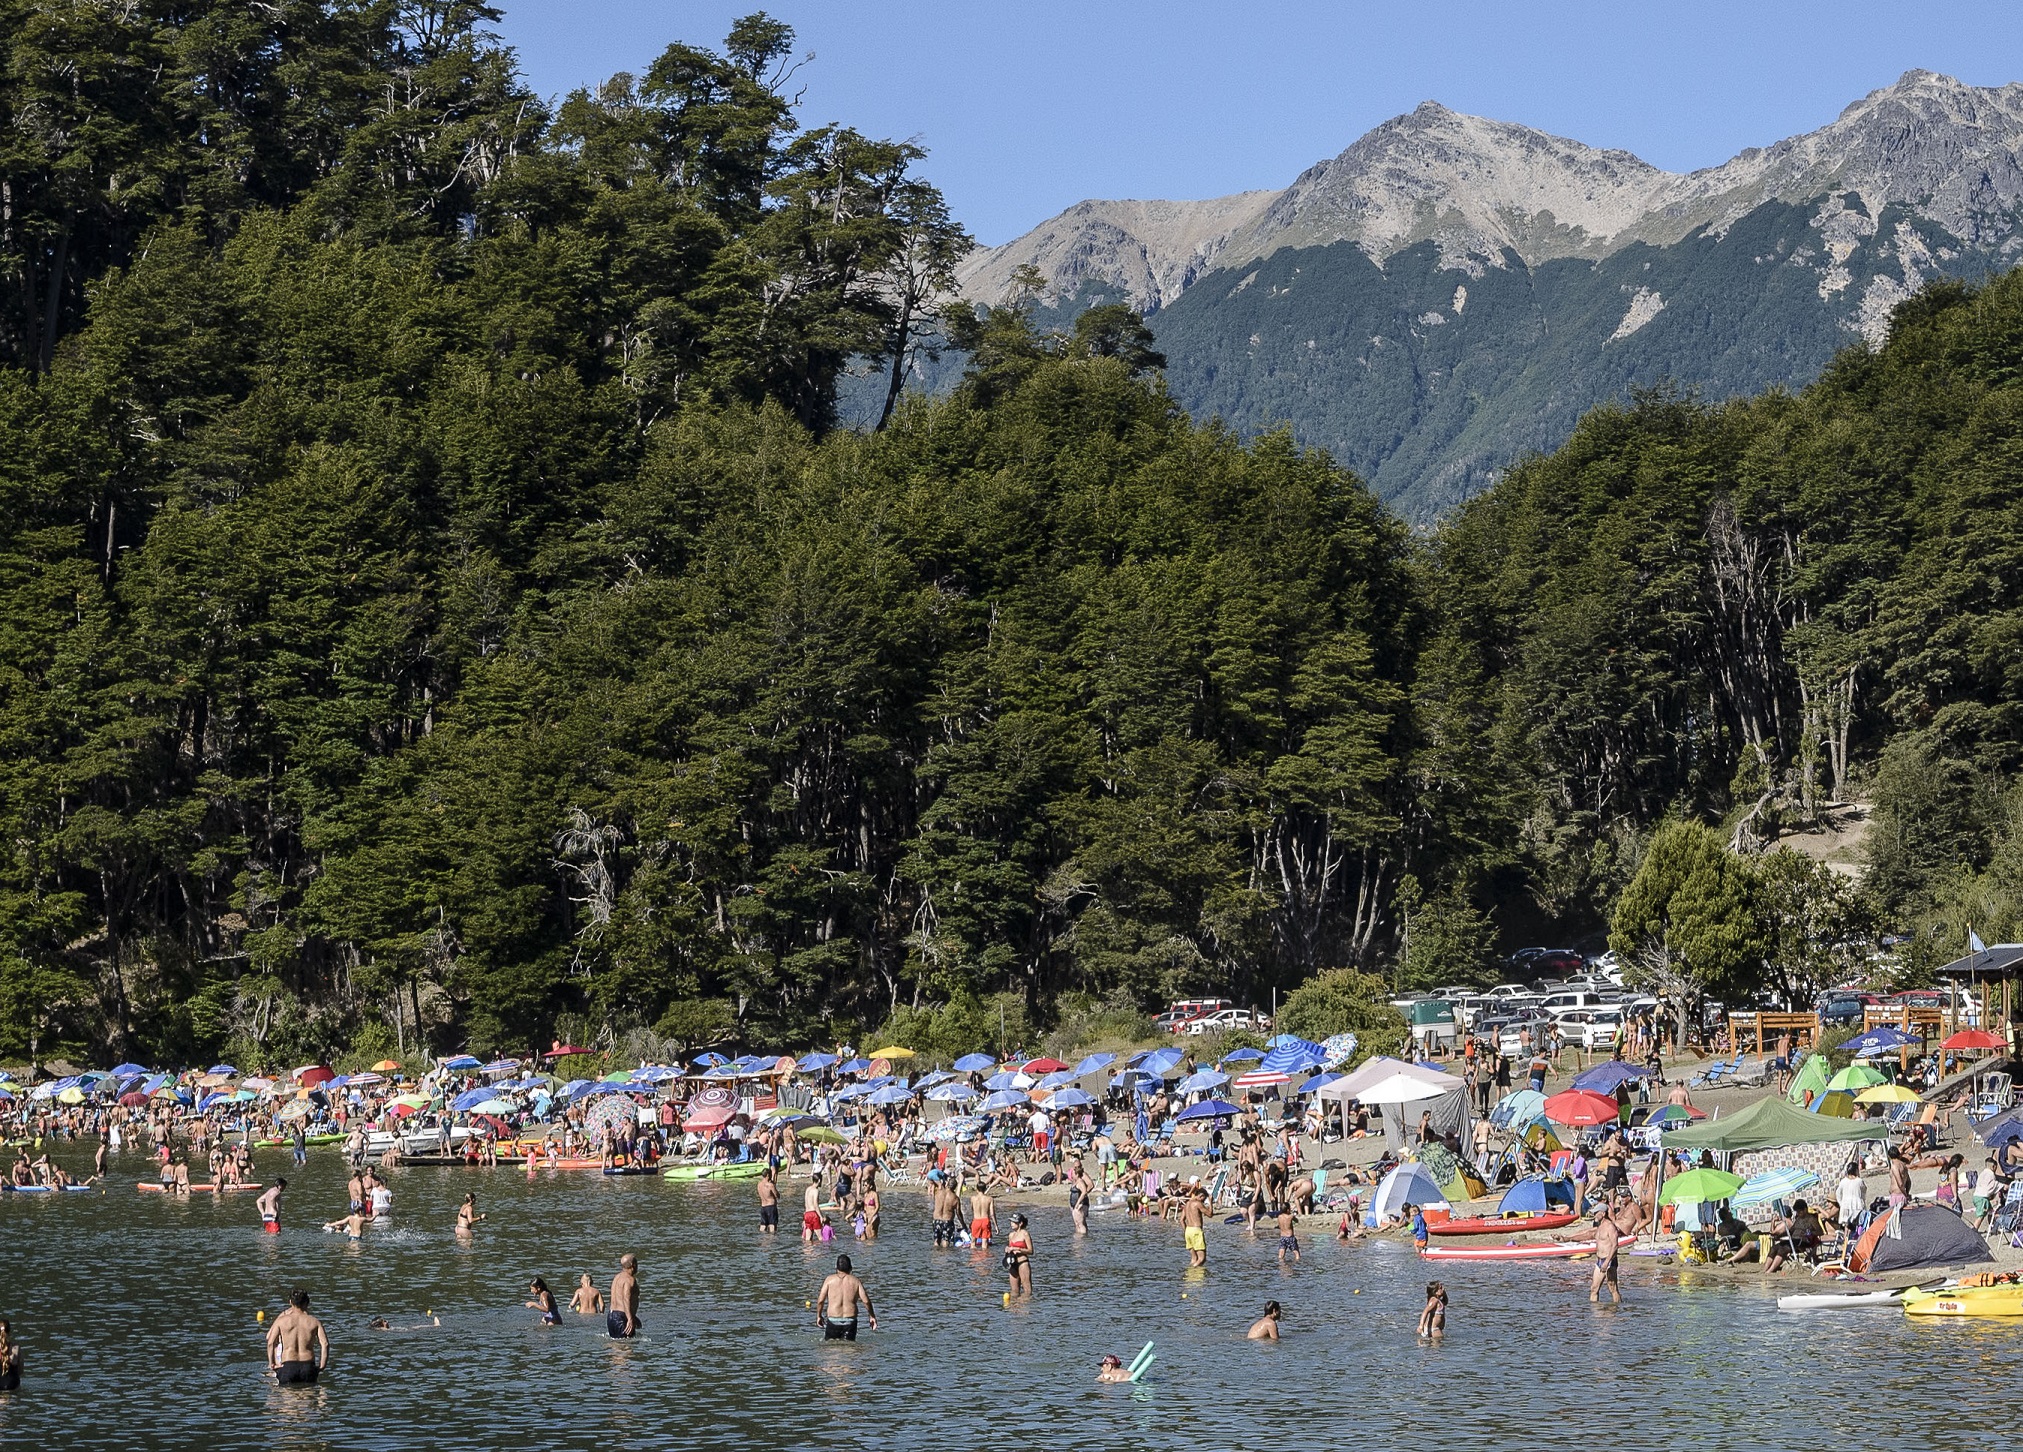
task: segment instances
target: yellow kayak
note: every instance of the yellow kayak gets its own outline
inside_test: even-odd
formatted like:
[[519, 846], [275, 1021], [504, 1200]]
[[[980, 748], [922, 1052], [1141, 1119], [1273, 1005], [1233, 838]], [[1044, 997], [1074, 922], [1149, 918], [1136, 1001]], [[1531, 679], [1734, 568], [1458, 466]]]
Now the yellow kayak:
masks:
[[1914, 1288], [1906, 1291], [1902, 1297], [1905, 1313], [1909, 1316], [1978, 1318], [2023, 1317], [2023, 1284], [1999, 1284], [1987, 1286], [1949, 1286], [1927, 1291]]

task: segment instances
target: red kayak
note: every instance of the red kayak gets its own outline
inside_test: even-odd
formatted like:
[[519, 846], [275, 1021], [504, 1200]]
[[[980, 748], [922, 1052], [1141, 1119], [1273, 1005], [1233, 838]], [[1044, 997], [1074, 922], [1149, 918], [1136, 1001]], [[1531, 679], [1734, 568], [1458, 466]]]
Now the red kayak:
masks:
[[1481, 1216], [1427, 1224], [1428, 1233], [1435, 1236], [1479, 1235], [1522, 1231], [1544, 1231], [1562, 1228], [1575, 1222], [1578, 1217], [1569, 1211], [1505, 1217]]
[[1512, 1260], [1575, 1256], [1595, 1253], [1596, 1246], [1594, 1241], [1579, 1242], [1550, 1242], [1516, 1243], [1497, 1246], [1431, 1247], [1421, 1253], [1425, 1260]]

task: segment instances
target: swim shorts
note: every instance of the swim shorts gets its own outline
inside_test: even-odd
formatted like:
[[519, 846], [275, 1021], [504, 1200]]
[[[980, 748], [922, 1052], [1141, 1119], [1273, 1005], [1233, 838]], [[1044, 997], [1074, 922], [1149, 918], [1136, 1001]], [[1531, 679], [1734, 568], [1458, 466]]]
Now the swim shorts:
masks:
[[840, 1339], [855, 1342], [857, 1330], [857, 1321], [854, 1317], [846, 1320], [823, 1319], [824, 1340]]
[[1299, 1246], [1295, 1236], [1280, 1236], [1279, 1241], [1279, 1249], [1283, 1252], [1298, 1252]]
[[627, 1331], [625, 1314], [616, 1310], [607, 1312], [607, 1332], [610, 1339], [626, 1339], [636, 1333], [636, 1319], [634, 1331]]
[[811, 1231], [819, 1231], [824, 1223], [819, 1211], [804, 1211], [803, 1220], [804, 1229]]
[[300, 1384], [315, 1384], [318, 1377], [318, 1367], [314, 1361], [284, 1361], [276, 1365], [276, 1379], [280, 1385]]
[[1190, 1226], [1186, 1228], [1184, 1233], [1185, 1247], [1192, 1252], [1205, 1252], [1205, 1236], [1203, 1230], [1199, 1227]]
[[939, 1246], [953, 1243], [957, 1236], [956, 1221], [952, 1218], [933, 1221], [933, 1231], [935, 1244]]
[[993, 1225], [990, 1218], [978, 1217], [972, 1220], [970, 1227], [971, 1240], [981, 1243], [988, 1243], [991, 1238]]
[[777, 1229], [778, 1224], [778, 1205], [762, 1205], [759, 1210], [761, 1227]]

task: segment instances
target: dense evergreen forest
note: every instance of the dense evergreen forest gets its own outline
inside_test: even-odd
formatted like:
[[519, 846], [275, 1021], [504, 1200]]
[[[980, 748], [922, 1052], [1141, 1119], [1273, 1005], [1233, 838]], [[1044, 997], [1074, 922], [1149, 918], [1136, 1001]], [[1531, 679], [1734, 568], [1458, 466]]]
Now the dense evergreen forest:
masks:
[[[1126, 1033], [1176, 991], [1345, 993], [1482, 975], [1518, 940], [1611, 936], [1661, 988], [1796, 993], [1848, 969], [1889, 933], [1911, 937], [1888, 971], [1913, 977], [1977, 923], [1988, 938], [2023, 928], [2023, 801], [2013, 791], [2023, 684], [2023, 281], [1936, 288], [1905, 306], [1885, 350], [1850, 349], [1807, 393], [1712, 405], [1659, 393], [1600, 411], [1427, 536], [1411, 533], [1355, 477], [1281, 433], [1248, 444], [1173, 407], [1143, 325], [1116, 306], [1044, 332], [1024, 306], [937, 315], [964, 238], [909, 146], [798, 120], [791, 30], [763, 16], [552, 106], [525, 90], [484, 6], [441, 0], [140, 1], [117, 10], [0, 1], [0, 821], [0, 1055], [285, 1061], [424, 1045], [509, 1051], [549, 1041], [794, 1046], [895, 1026], [928, 1044], [1093, 1024]], [[1770, 844], [1855, 797], [1875, 804], [1871, 867], [1861, 890]], [[945, 337], [962, 346], [964, 383], [938, 403], [899, 395], [917, 350]], [[852, 368], [891, 380], [876, 427], [836, 426], [838, 381]]]

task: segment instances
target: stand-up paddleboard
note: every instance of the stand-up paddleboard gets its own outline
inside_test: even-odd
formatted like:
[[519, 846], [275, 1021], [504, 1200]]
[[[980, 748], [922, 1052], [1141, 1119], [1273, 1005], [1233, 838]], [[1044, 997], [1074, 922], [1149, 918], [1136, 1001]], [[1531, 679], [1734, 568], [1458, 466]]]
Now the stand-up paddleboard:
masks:
[[709, 1179], [737, 1179], [756, 1178], [762, 1174], [765, 1167], [762, 1161], [721, 1164], [676, 1166], [663, 1172], [663, 1178], [678, 1181], [695, 1181]]
[[8, 1184], [0, 1187], [10, 1193], [28, 1194], [49, 1193], [53, 1191], [54, 1187], [45, 1185], [38, 1185], [20, 1186]]
[[1428, 1260], [1482, 1261], [1539, 1259], [1593, 1254], [1597, 1248], [1594, 1241], [1580, 1242], [1555, 1242], [1515, 1243], [1497, 1246], [1430, 1246], [1420, 1254]]
[[1569, 1211], [1543, 1213], [1526, 1216], [1501, 1217], [1481, 1216], [1427, 1224], [1429, 1235], [1440, 1237], [1548, 1231], [1563, 1228], [1574, 1223], [1579, 1218]]
[[[222, 1193], [258, 1193], [266, 1187], [259, 1184], [239, 1184], [223, 1186]], [[137, 1184], [136, 1189], [142, 1193], [168, 1193], [173, 1187], [157, 1182], [142, 1182]], [[193, 1183], [188, 1188], [188, 1193], [195, 1194], [219, 1193], [218, 1187], [208, 1183]]]

